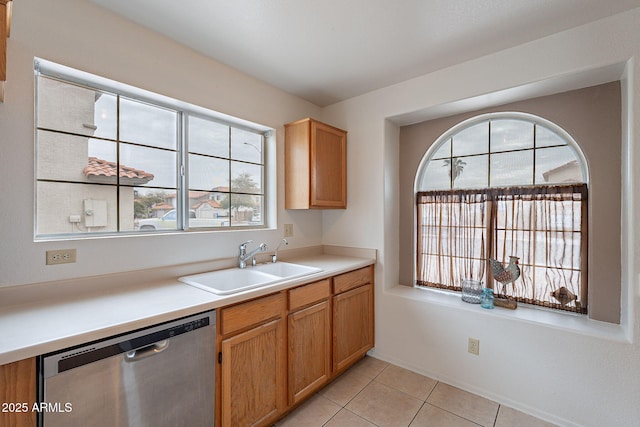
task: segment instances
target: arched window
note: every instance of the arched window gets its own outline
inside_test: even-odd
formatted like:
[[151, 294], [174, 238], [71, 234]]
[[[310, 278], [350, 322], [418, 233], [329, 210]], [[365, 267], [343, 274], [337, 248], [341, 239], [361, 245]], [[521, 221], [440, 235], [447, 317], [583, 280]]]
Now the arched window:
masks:
[[[579, 147], [569, 134], [555, 124], [533, 115], [520, 113], [495, 113], [475, 117], [456, 125], [440, 137], [425, 154], [416, 176], [416, 285], [460, 291], [463, 279], [481, 280], [497, 294], [526, 303], [581, 313], [587, 313], [587, 192], [588, 174], [586, 161]], [[521, 275], [516, 281], [505, 286], [494, 280], [490, 259], [497, 259], [505, 268], [512, 257], [517, 257]]]

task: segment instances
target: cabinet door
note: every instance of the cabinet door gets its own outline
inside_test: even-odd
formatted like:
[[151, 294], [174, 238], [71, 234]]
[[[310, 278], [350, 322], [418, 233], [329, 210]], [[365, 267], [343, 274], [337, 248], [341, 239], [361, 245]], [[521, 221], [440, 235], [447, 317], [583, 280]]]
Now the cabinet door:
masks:
[[311, 157], [310, 161], [311, 167], [311, 206], [318, 208], [346, 208], [346, 133], [330, 126], [312, 120], [311, 125]]
[[307, 397], [327, 382], [330, 375], [331, 354], [330, 350], [331, 340], [330, 324], [331, 318], [329, 299], [290, 314], [288, 320], [289, 360], [289, 403], [292, 405]]
[[254, 426], [267, 425], [278, 417], [286, 408], [286, 358], [284, 341], [285, 325], [284, 320], [280, 318], [224, 340], [221, 344], [222, 357], [221, 400], [221, 417], [223, 426]]
[[365, 355], [368, 350], [374, 345], [373, 293], [373, 284], [367, 284], [337, 295], [333, 299], [333, 372], [341, 371]]
[[36, 399], [36, 363], [34, 358], [31, 358], [0, 366], [0, 403], [14, 405], [11, 407], [7, 407], [0, 411], [0, 426], [15, 427], [32, 427], [36, 425], [36, 412], [31, 410]]

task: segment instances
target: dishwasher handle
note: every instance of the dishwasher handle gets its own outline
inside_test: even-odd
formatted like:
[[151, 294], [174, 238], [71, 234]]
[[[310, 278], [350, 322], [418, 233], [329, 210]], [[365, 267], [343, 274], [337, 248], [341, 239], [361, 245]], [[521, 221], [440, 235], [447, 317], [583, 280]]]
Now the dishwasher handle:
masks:
[[168, 348], [170, 340], [166, 339], [161, 341], [151, 344], [147, 346], [136, 349], [129, 351], [124, 354], [125, 361], [129, 362], [133, 362], [149, 357], [153, 356], [162, 352]]

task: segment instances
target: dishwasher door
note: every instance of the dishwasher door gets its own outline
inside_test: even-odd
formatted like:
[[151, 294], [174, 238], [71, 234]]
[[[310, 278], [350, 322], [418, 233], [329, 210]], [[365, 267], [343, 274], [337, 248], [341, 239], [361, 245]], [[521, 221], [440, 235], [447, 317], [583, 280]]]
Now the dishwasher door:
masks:
[[215, 312], [208, 312], [109, 339], [81, 347], [41, 357], [40, 422], [43, 427], [103, 426], [113, 427], [214, 426], [215, 348]]

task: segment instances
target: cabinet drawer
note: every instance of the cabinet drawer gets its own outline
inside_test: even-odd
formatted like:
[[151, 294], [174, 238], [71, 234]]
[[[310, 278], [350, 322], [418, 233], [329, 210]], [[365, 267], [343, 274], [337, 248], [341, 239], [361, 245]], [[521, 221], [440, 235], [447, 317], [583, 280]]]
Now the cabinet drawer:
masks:
[[303, 307], [330, 297], [330, 278], [313, 283], [289, 290], [289, 310], [293, 311], [299, 308]]
[[334, 294], [338, 294], [362, 285], [369, 283], [373, 283], [373, 266], [369, 266], [364, 268], [363, 268], [334, 277]]
[[227, 308], [222, 308], [221, 319], [221, 334], [226, 335], [266, 321], [273, 318], [279, 317], [284, 313], [286, 301], [284, 293], [278, 293], [272, 295], [260, 298]]

